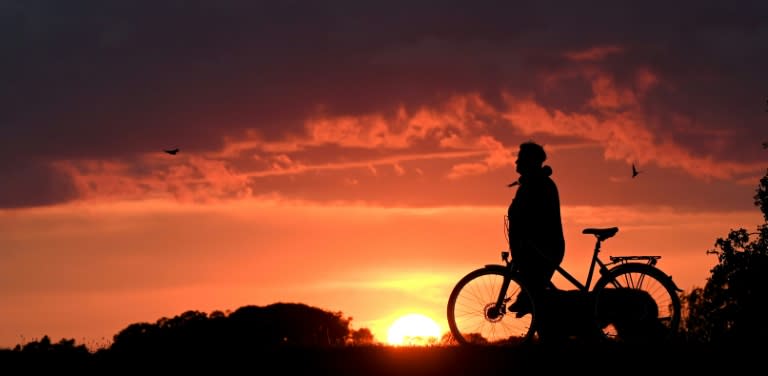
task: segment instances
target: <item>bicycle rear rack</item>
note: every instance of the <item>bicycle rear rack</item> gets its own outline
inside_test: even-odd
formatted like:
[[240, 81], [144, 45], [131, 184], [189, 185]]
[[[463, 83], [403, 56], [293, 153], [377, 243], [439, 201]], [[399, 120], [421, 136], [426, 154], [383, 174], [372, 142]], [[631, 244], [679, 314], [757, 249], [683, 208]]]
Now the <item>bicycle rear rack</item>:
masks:
[[661, 257], [662, 256], [609, 256], [611, 264], [622, 263], [626, 263], [632, 261], [645, 260], [647, 264], [654, 266]]

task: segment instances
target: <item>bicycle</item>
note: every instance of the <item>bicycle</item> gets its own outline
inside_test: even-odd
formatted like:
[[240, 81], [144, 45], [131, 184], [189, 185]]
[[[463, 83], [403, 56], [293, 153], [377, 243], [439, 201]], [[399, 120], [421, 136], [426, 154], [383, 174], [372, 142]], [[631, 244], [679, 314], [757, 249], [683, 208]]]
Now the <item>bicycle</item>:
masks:
[[[488, 264], [469, 273], [459, 280], [451, 292], [447, 307], [448, 322], [453, 339], [461, 345], [508, 345], [534, 342], [540, 335], [540, 303], [535, 300], [511, 260], [509, 251], [501, 251], [501, 258], [505, 264]], [[585, 283], [581, 282], [560, 266], [555, 270], [574, 286], [577, 290], [562, 290], [555, 287], [555, 291], [573, 292], [582, 298], [581, 302], [590, 306], [590, 330], [599, 341], [624, 342], [635, 340], [610, 318], [608, 312], [617, 307], [611, 299], [619, 293], [643, 291], [651, 297], [656, 306], [651, 308], [631, 308], [642, 312], [634, 312], [644, 315], [658, 323], [662, 332], [656, 339], [672, 339], [680, 325], [681, 313], [680, 290], [672, 280], [671, 276], [660, 270], [656, 265], [661, 256], [610, 256], [607, 264], [598, 257], [603, 242], [617, 234], [618, 227], [604, 228], [586, 228], [581, 233], [596, 236], [596, 242]], [[510, 312], [507, 307], [511, 300], [517, 302], [518, 297], [530, 308], [524, 312]], [[590, 290], [596, 267], [601, 275]], [[640, 329], [641, 334], [649, 334]]]

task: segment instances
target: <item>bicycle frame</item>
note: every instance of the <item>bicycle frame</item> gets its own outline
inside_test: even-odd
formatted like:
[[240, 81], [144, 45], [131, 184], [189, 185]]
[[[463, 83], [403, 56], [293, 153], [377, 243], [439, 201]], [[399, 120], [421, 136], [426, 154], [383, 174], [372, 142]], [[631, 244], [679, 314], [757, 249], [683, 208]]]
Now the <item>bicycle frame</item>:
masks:
[[[655, 266], [658, 260], [662, 256], [609, 256], [610, 262], [606, 263], [599, 258], [599, 254], [602, 242], [614, 235], [605, 236], [597, 233], [594, 233], [595, 229], [585, 229], [582, 233], [595, 235], [596, 239], [586, 281], [583, 283], [577, 279], [561, 266], [556, 266], [556, 271], [580, 291], [585, 292], [589, 291], [593, 281], [595, 270], [599, 270], [600, 275], [604, 275], [610, 271], [612, 265], [621, 264], [633, 261], [645, 260], [647, 265]], [[510, 269], [514, 270], [514, 266], [513, 261], [509, 259], [510, 251], [502, 251], [502, 259]], [[503, 295], [508, 287], [506, 280], [501, 290]], [[503, 296], [500, 296], [500, 304], [502, 304]], [[615, 228], [614, 234], [619, 229]]]

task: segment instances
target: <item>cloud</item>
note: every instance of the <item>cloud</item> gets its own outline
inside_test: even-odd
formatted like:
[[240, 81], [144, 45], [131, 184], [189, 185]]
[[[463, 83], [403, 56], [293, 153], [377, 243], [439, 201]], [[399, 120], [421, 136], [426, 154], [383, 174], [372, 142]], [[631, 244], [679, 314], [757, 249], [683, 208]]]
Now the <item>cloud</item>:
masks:
[[[471, 6], [428, 1], [409, 5], [407, 11], [388, 3], [258, 3], [234, 1], [210, 3], [146, 2], [92, 4], [76, 0], [63, 5], [55, 1], [3, 3], [0, 17], [7, 29], [0, 38], [7, 56], [0, 64], [4, 105], [0, 113], [0, 160], [35, 160], [38, 178], [11, 183], [1, 207], [44, 205], [103, 194], [134, 197], [162, 192], [186, 199], [245, 196], [282, 188], [253, 179], [360, 168], [386, 159], [435, 179], [481, 177], [508, 166], [517, 143], [528, 137], [547, 139], [550, 145], [595, 142], [604, 147], [604, 158], [682, 170], [698, 179], [748, 180], [761, 170], [764, 154], [759, 143], [766, 139], [763, 82], [768, 81], [768, 53], [755, 47], [768, 44], [766, 4], [754, 1], [718, 4], [642, 2], [631, 6], [608, 3], [593, 9], [569, 2], [475, 3]], [[173, 166], [146, 156], [175, 144], [195, 159], [176, 160]], [[445, 167], [443, 158], [405, 166], [411, 155], [447, 155], [452, 152], [481, 153], [473, 158], [460, 157]], [[56, 189], [24, 189], [42, 181], [55, 182]]]
[[565, 57], [571, 60], [577, 62], [592, 61], [596, 61], [603, 60], [607, 56], [611, 54], [615, 54], [623, 52], [625, 49], [620, 46], [596, 46], [583, 50], [568, 52], [564, 53]]
[[0, 208], [15, 208], [48, 205], [72, 201], [80, 197], [72, 177], [65, 171], [43, 162], [33, 161], [14, 160], [13, 163], [0, 164], [0, 172], [3, 182], [0, 186]]

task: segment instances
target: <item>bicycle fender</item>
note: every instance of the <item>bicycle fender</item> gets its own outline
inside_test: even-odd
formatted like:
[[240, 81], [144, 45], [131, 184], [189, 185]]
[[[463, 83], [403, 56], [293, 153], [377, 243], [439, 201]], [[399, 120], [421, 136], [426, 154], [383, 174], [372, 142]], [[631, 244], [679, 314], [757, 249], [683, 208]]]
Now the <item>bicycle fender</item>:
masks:
[[482, 268], [490, 270], [494, 270], [504, 272], [508, 272], [509, 270], [510, 269], [506, 266], [498, 264], [487, 264]]

